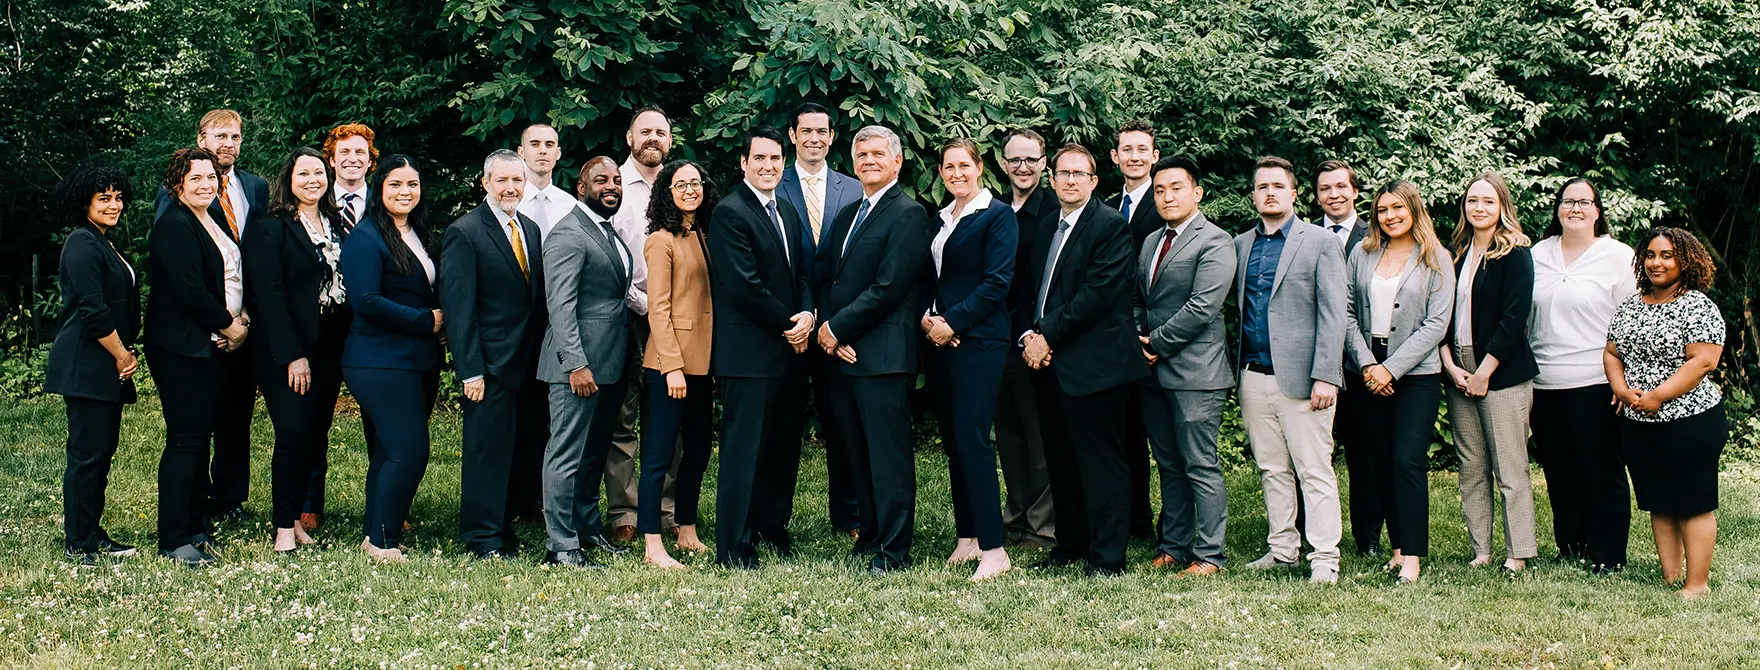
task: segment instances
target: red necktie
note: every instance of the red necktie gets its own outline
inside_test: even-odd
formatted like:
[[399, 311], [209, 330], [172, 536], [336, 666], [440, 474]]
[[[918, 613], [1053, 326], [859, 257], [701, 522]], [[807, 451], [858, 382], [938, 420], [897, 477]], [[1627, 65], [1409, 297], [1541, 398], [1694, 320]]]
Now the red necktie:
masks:
[[1151, 285], [1158, 277], [1160, 268], [1167, 258], [1172, 243], [1177, 236], [1174, 229], [1167, 229], [1164, 233], [1163, 240], [1154, 267], [1150, 280]]

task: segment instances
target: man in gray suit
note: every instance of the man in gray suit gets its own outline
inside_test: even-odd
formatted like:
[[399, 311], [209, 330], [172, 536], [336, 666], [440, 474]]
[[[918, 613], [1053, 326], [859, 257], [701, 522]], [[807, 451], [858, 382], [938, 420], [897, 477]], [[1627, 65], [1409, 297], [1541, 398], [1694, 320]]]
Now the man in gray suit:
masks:
[[1199, 208], [1203, 195], [1200, 167], [1185, 157], [1159, 159], [1152, 171], [1152, 202], [1161, 225], [1144, 240], [1139, 252], [1136, 320], [1145, 357], [1155, 373], [1145, 384], [1141, 395], [1144, 422], [1159, 471], [1162, 506], [1158, 553], [1151, 567], [1168, 568], [1186, 565], [1179, 577], [1207, 577], [1223, 568], [1227, 493], [1217, 451], [1217, 439], [1224, 405], [1234, 379], [1228, 364], [1222, 310], [1235, 275], [1237, 262], [1229, 234], [1209, 222]]
[[1242, 367], [1239, 388], [1242, 417], [1260, 474], [1267, 505], [1269, 553], [1246, 566], [1255, 569], [1297, 566], [1301, 538], [1295, 527], [1297, 485], [1306, 507], [1306, 537], [1315, 550], [1309, 555], [1312, 582], [1337, 582], [1342, 521], [1336, 478], [1331, 459], [1334, 406], [1341, 381], [1347, 302], [1341, 246], [1326, 230], [1300, 220], [1294, 213], [1296, 194], [1294, 168], [1283, 158], [1265, 157], [1256, 162], [1252, 198], [1262, 222], [1235, 239]]
[[[582, 550], [597, 547], [617, 554], [624, 550], [603, 537], [603, 523], [598, 510], [599, 488], [624, 392], [628, 315], [625, 300], [630, 288], [634, 258], [607, 218], [590, 209], [576, 208], [555, 224], [542, 246], [549, 325], [541, 350], [539, 378], [549, 384], [551, 434], [543, 460], [543, 493], [547, 538], [546, 562], [576, 567], [599, 567]], [[606, 157], [589, 159], [589, 171], [616, 171], [616, 165]]]

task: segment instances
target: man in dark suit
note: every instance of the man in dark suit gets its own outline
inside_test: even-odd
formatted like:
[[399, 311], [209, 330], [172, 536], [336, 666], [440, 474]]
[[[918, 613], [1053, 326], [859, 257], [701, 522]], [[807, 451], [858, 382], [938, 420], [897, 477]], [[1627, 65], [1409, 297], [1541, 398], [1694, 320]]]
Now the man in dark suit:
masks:
[[744, 178], [715, 206], [714, 233], [709, 235], [711, 288], [716, 304], [714, 350], [735, 353], [718, 357], [715, 366], [724, 405], [716, 500], [717, 563], [727, 567], [757, 568], [756, 541], [767, 541], [784, 557], [792, 551], [787, 529], [798, 471], [805, 374], [804, 357], [814, 323], [812, 294], [803, 260], [799, 219], [792, 208], [780, 204], [775, 193], [783, 171], [783, 133], [772, 128], [756, 128], [746, 135], [740, 162]]
[[1144, 356], [1153, 367], [1153, 376], [1142, 388], [1143, 416], [1159, 472], [1162, 506], [1158, 553], [1151, 565], [1160, 569], [1186, 564], [1181, 577], [1213, 576], [1223, 568], [1228, 494], [1217, 452], [1217, 439], [1225, 402], [1235, 379], [1228, 363], [1222, 310], [1234, 278], [1236, 262], [1231, 235], [1208, 221], [1199, 208], [1203, 195], [1200, 168], [1190, 159], [1172, 157], [1159, 160], [1154, 168], [1152, 205], [1163, 225], [1139, 247], [1137, 320]]
[[[1334, 437], [1343, 451], [1349, 476], [1348, 509], [1355, 548], [1359, 554], [1373, 556], [1382, 554], [1379, 542], [1386, 514], [1381, 507], [1377, 483], [1379, 479], [1375, 461], [1368, 452], [1361, 429], [1367, 418], [1361, 410], [1368, 393], [1359, 375], [1345, 374], [1335, 412]], [[1316, 195], [1325, 217], [1318, 224], [1339, 239], [1345, 259], [1365, 237], [1369, 224], [1358, 217], [1356, 205], [1361, 186], [1354, 168], [1341, 160], [1326, 160], [1319, 165], [1316, 177]]]
[[[796, 108], [788, 135], [795, 149], [795, 163], [783, 172], [776, 197], [794, 209], [798, 219], [806, 224], [801, 227], [802, 256], [811, 285], [817, 286], [819, 278], [816, 260], [822, 238], [829, 233], [830, 222], [846, 207], [861, 199], [861, 186], [855, 179], [831, 169], [825, 160], [836, 137], [828, 108], [809, 102]], [[813, 404], [818, 417], [819, 431], [824, 440], [827, 465], [830, 521], [835, 529], [855, 535], [860, 524], [859, 510], [848, 457], [829, 413], [831, 405], [831, 381], [835, 374], [835, 358], [813, 346], [807, 353]]]
[[539, 351], [547, 325], [540, 229], [518, 211], [525, 186], [525, 162], [511, 151], [497, 150], [486, 159], [482, 183], [488, 197], [472, 211], [454, 222], [445, 233], [438, 286], [449, 347], [465, 398], [460, 510], [460, 538], [476, 558], [509, 558], [519, 553], [510, 513], [529, 492], [514, 489], [514, 463], [540, 459], [548, 433], [548, 387], [535, 379]]
[[[1129, 224], [1133, 242], [1133, 252], [1152, 234], [1165, 226], [1157, 213], [1151, 190], [1151, 169], [1160, 158], [1159, 150], [1155, 147], [1153, 126], [1144, 120], [1134, 118], [1121, 126], [1116, 137], [1116, 146], [1111, 151], [1111, 158], [1126, 179], [1120, 196], [1106, 200], [1106, 205], [1120, 211]], [[1130, 474], [1130, 524], [1132, 536], [1148, 538], [1157, 537], [1149, 501], [1149, 480], [1150, 458], [1139, 398], [1133, 397], [1126, 408], [1126, 445]]]
[[[220, 357], [220, 384], [215, 411], [212, 459], [206, 479], [200, 483], [207, 492], [208, 505], [207, 514], [211, 517], [236, 521], [249, 519], [241, 504], [248, 498], [250, 432], [257, 390], [251, 364], [249, 340], [240, 348]], [[237, 168], [242, 138], [242, 117], [231, 109], [215, 109], [204, 114], [198, 122], [197, 146], [214, 154], [219, 180], [218, 191], [208, 210], [212, 218], [237, 242], [254, 219], [268, 214], [268, 183], [260, 177]], [[162, 186], [155, 199], [155, 216], [161, 215], [174, 201]]]
[[929, 247], [929, 223], [924, 207], [903, 195], [897, 181], [903, 162], [901, 141], [891, 129], [868, 125], [856, 133], [852, 146], [856, 173], [864, 192], [859, 205], [839, 213], [819, 259], [821, 280], [818, 343], [824, 351], [837, 357], [838, 376], [833, 387], [834, 415], [848, 447], [860, 505], [862, 526], [854, 552], [874, 552], [869, 571], [879, 573], [910, 567], [915, 505], [915, 476], [907, 393], [917, 371], [914, 287]]
[[1023, 359], [1035, 372], [1043, 437], [1057, 512], [1058, 545], [1041, 564], [1041, 568], [1068, 565], [1085, 557], [1090, 574], [1122, 574], [1128, 530], [1129, 467], [1126, 461], [1125, 414], [1133, 386], [1148, 375], [1133, 323], [1134, 256], [1128, 224], [1118, 212], [1091, 199], [1097, 183], [1097, 161], [1085, 147], [1065, 144], [1054, 159], [1054, 184], [1061, 209], [1053, 224], [1038, 231], [1027, 281], [1037, 292], [1034, 308], [1016, 322]]
[[[1048, 548], [1056, 545], [1053, 501], [1046, 464], [1031, 370], [1019, 356], [1009, 355], [1005, 367], [994, 420], [994, 434], [1005, 491], [1003, 521], [1008, 542], [1026, 548]], [[1053, 224], [1059, 210], [1056, 196], [1040, 186], [1048, 163], [1045, 138], [1028, 128], [1012, 131], [1004, 141], [1002, 162], [1010, 182], [1012, 207], [1016, 214], [1018, 243], [1014, 276], [1005, 304], [1012, 324], [1034, 308], [1035, 290], [1020, 279], [1034, 273], [1027, 268], [1040, 227]]]

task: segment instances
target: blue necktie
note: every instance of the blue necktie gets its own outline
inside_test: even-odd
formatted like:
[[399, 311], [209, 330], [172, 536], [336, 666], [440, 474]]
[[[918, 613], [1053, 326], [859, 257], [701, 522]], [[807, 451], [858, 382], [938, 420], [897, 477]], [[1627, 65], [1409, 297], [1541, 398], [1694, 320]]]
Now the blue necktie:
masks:
[[1126, 193], [1123, 197], [1121, 211], [1124, 218], [1128, 221], [1131, 215], [1132, 205], [1130, 194]]
[[1052, 239], [1043, 273], [1042, 283], [1038, 293], [1036, 313], [1036, 319], [1044, 316], [1044, 305], [1064, 240], [1072, 224], [1066, 219], [1061, 219]]
[[789, 253], [786, 230], [779, 216], [776, 201], [773, 197], [766, 205], [766, 211], [777, 231], [785, 257], [792, 267], [792, 258]]
[[855, 238], [860, 226], [864, 221], [870, 209], [871, 203], [869, 199], [864, 198], [861, 202], [856, 216], [853, 221], [849, 232], [846, 236], [840, 254], [847, 252], [848, 246]]

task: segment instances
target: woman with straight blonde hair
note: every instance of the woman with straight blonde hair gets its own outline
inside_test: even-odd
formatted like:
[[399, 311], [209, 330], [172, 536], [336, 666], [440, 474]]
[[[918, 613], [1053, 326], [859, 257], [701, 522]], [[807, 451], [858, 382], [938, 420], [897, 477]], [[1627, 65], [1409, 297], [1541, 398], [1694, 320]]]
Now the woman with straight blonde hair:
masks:
[[1393, 554], [1385, 570], [1398, 571], [1397, 584], [1407, 584], [1419, 578], [1421, 558], [1428, 554], [1428, 449], [1441, 400], [1442, 368], [1437, 349], [1446, 335], [1454, 292], [1450, 255], [1439, 240], [1416, 185], [1398, 179], [1378, 189], [1372, 200], [1373, 223], [1364, 241], [1350, 253], [1347, 266], [1348, 292], [1346, 365], [1359, 373], [1368, 392], [1364, 399], [1362, 435], [1374, 465], [1376, 483]]
[[1537, 368], [1526, 332], [1534, 290], [1534, 264], [1506, 181], [1496, 172], [1485, 172], [1469, 183], [1460, 200], [1460, 216], [1453, 239], [1458, 258], [1454, 317], [1447, 345], [1442, 348], [1442, 362], [1450, 382], [1447, 403], [1460, 464], [1459, 486], [1476, 568], [1492, 562], [1495, 491], [1502, 494], [1506, 558], [1502, 568], [1510, 575], [1525, 568], [1526, 560], [1537, 555], [1533, 495], [1529, 475], [1527, 447], [1528, 423]]

